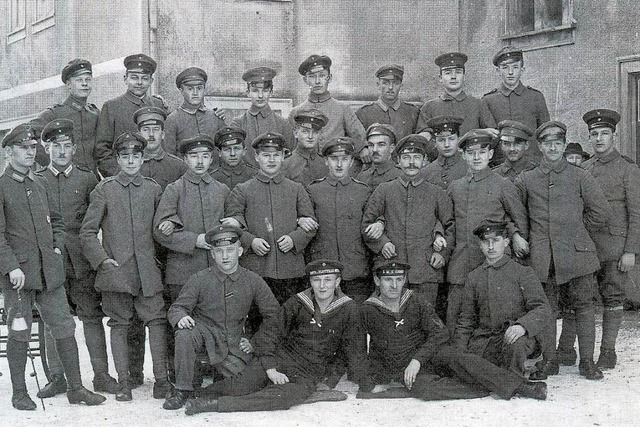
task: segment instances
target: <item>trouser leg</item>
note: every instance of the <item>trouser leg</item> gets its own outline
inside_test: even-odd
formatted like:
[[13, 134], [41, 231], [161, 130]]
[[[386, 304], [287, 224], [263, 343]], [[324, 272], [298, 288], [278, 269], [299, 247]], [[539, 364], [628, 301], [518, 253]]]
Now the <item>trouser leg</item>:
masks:
[[192, 391], [195, 366], [198, 350], [203, 347], [204, 342], [202, 336], [197, 328], [191, 329], [177, 329], [175, 336], [175, 355], [174, 362], [176, 379], [175, 384], [176, 389], [181, 390]]
[[256, 392], [242, 396], [223, 396], [218, 399], [218, 412], [255, 411], [286, 410], [293, 406], [301, 404], [313, 393], [315, 386], [312, 382], [304, 383], [289, 382], [281, 385], [272, 384]]
[[111, 349], [116, 370], [119, 384], [128, 384], [129, 378], [129, 365], [128, 334], [129, 326], [112, 326], [110, 336]]
[[549, 280], [543, 284], [543, 288], [548, 298], [551, 308], [551, 315], [547, 323], [538, 338], [540, 343], [544, 360], [556, 362], [557, 358], [556, 346], [557, 328], [558, 306], [558, 286], [555, 279], [555, 275], [550, 275]]
[[601, 345], [601, 350], [615, 350], [615, 345], [622, 320], [623, 313], [624, 293], [624, 287], [628, 279], [628, 273], [619, 271], [617, 261], [609, 261], [604, 264], [603, 268], [598, 275], [598, 289], [602, 298], [603, 306], [602, 338]]
[[143, 378], [143, 372], [145, 352], [145, 329], [143, 321], [135, 314], [128, 329], [128, 346], [129, 368], [131, 377], [135, 377], [137, 379]]
[[84, 331], [85, 343], [88, 350], [91, 364], [93, 369], [94, 375], [105, 373], [108, 373], [108, 358], [106, 344], [106, 337], [103, 322], [97, 323], [86, 321], [84, 323]]
[[410, 391], [411, 396], [424, 400], [443, 400], [479, 398], [487, 396], [489, 392], [481, 387], [472, 385], [466, 384], [454, 378], [444, 377], [426, 372], [418, 374]]
[[457, 321], [460, 313], [462, 309], [462, 305], [464, 297], [464, 285], [460, 284], [449, 284], [449, 293], [447, 301], [447, 306], [446, 325], [449, 332], [450, 336], [454, 337]]
[[566, 287], [563, 291], [569, 292], [569, 300], [575, 313], [576, 321], [576, 329], [578, 340], [579, 351], [581, 360], [593, 360], [593, 356], [595, 343], [595, 312], [593, 302], [593, 294], [595, 282], [594, 274], [590, 274], [573, 279], [568, 283], [562, 286]]
[[64, 376], [64, 369], [59, 357], [55, 344], [55, 339], [52, 337], [50, 328], [45, 325], [44, 330], [45, 346], [47, 361], [49, 369], [51, 376]]
[[62, 338], [56, 340], [56, 345], [62, 364], [63, 364], [69, 390], [78, 390], [83, 387], [82, 382], [80, 369], [77, 343], [74, 335], [70, 337]]
[[149, 341], [151, 353], [154, 377], [156, 382], [161, 382], [166, 381], [167, 377], [166, 338], [166, 332], [167, 322], [158, 318], [148, 323], [149, 333]]
[[210, 385], [204, 389], [202, 395], [207, 397], [216, 398], [222, 396], [241, 396], [253, 393], [267, 386], [270, 382], [264, 370], [257, 360], [245, 367], [243, 371], [237, 374], [216, 382]]
[[9, 367], [13, 393], [20, 392], [25, 392], [27, 391], [25, 379], [25, 374], [27, 358], [28, 348], [29, 343], [24, 341], [19, 341], [12, 338], [8, 338], [6, 346], [6, 351]]

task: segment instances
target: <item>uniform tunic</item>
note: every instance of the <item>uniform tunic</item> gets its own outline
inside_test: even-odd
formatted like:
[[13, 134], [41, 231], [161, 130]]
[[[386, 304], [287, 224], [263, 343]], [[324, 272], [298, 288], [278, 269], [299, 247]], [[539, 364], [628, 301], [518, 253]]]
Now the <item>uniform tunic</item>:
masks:
[[235, 167], [229, 167], [225, 164], [221, 162], [220, 166], [211, 172], [211, 176], [216, 180], [226, 185], [229, 189], [233, 189], [237, 184], [245, 182], [251, 179], [258, 173], [258, 169], [251, 166], [243, 161]]
[[140, 98], [127, 91], [125, 94], [105, 102], [100, 113], [96, 133], [96, 144], [94, 154], [98, 164], [98, 167], [103, 176], [112, 176], [117, 174], [119, 169], [117, 163], [115, 154], [112, 149], [114, 141], [122, 134], [126, 132], [138, 132], [137, 124], [133, 120], [134, 112], [143, 107], [153, 107], [164, 108], [162, 100], [147, 94]]
[[[96, 134], [100, 110], [93, 104], [86, 102], [86, 99], [77, 99], [70, 96], [61, 104], [56, 104], [40, 113], [38, 117], [31, 121], [31, 124], [39, 134], [47, 124], [53, 120], [63, 118], [70, 119], [74, 122], [73, 139], [77, 147], [76, 152], [73, 157], [74, 164], [97, 173], [96, 158], [94, 151], [96, 143]], [[38, 163], [45, 165], [49, 164], [48, 154], [46, 159], [37, 158]]]
[[289, 158], [285, 159], [283, 165], [283, 169], [285, 176], [293, 181], [301, 183], [306, 187], [314, 180], [319, 179], [327, 175], [329, 171], [325, 163], [325, 159], [318, 154], [314, 149], [309, 150], [298, 146]]
[[525, 156], [515, 163], [512, 163], [509, 159], [505, 159], [503, 163], [493, 169], [497, 173], [502, 176], [508, 179], [512, 182], [514, 182], [517, 176], [522, 172], [531, 170], [537, 167], [538, 163], [530, 159], [526, 156]]
[[427, 127], [427, 121], [433, 117], [445, 115], [462, 118], [463, 122], [458, 130], [460, 136], [473, 129], [477, 129], [482, 127], [480, 123], [480, 101], [479, 99], [469, 95], [463, 91], [454, 97], [446, 93], [444, 93], [438, 97], [425, 102], [421, 108], [417, 124], [417, 130], [421, 130]]
[[[196, 247], [196, 242], [198, 235], [208, 232], [220, 224], [220, 219], [224, 218], [224, 204], [229, 191], [228, 187], [212, 178], [208, 173], [200, 177], [189, 170], [182, 177], [167, 186], [162, 196], [155, 215], [153, 231], [155, 240], [163, 246], [169, 249], [165, 274], [165, 283], [183, 285], [192, 274], [214, 265], [210, 251]], [[175, 225], [175, 229], [171, 235], [165, 236], [157, 227], [166, 220], [172, 221]]]
[[263, 133], [270, 132], [275, 132], [284, 136], [285, 140], [285, 147], [292, 151], [295, 147], [295, 140], [293, 132], [293, 127], [289, 121], [273, 111], [269, 105], [267, 105], [259, 109], [252, 107], [243, 114], [232, 119], [230, 126], [240, 128], [246, 132], [245, 143], [246, 152], [245, 157], [245, 161], [254, 168], [258, 167], [255, 157], [255, 151], [251, 145], [257, 136]]
[[398, 98], [390, 107], [379, 99], [371, 104], [362, 107], [356, 111], [356, 115], [366, 129], [374, 123], [390, 124], [394, 128], [397, 141], [408, 135], [416, 132], [416, 124], [418, 120], [419, 110], [415, 105], [405, 102]]
[[[160, 272], [155, 260], [154, 243], [152, 233], [154, 212], [159, 202], [162, 191], [160, 186], [152, 180], [139, 174], [132, 178], [121, 171], [116, 176], [103, 179], [90, 194], [90, 203], [80, 233], [83, 251], [93, 268], [97, 270], [95, 287], [102, 292], [126, 293], [135, 296], [151, 297], [163, 290]], [[119, 267], [111, 265], [101, 266], [102, 262], [110, 257], [118, 263]], [[102, 243], [97, 237], [102, 228]]]
[[427, 180], [445, 190], [451, 182], [467, 175], [468, 169], [467, 163], [462, 157], [462, 156], [459, 152], [448, 158], [439, 155], [437, 159], [424, 167], [424, 173]]
[[307, 100], [292, 109], [289, 116], [289, 120], [293, 122], [296, 112], [309, 109], [317, 109], [324, 113], [329, 120], [327, 124], [323, 127], [319, 143], [319, 151], [321, 151], [327, 141], [331, 139], [346, 136], [353, 138], [355, 141], [355, 154], [359, 153], [365, 146], [366, 132], [362, 124], [354, 112], [348, 104], [332, 98], [328, 90], [325, 94], [319, 95], [310, 94]]
[[[214, 111], [202, 106], [194, 110], [191, 106], [184, 103], [168, 115], [165, 122], [165, 137], [163, 143], [164, 149], [169, 153], [175, 155], [179, 152], [178, 146], [181, 141], [192, 137], [198, 134], [206, 134], [213, 138], [215, 134], [218, 130], [226, 125], [224, 121], [216, 115]], [[218, 155], [213, 155], [213, 163], [217, 165], [218, 159]]]
[[372, 163], [368, 169], [362, 171], [358, 174], [356, 179], [366, 184], [371, 188], [374, 189], [381, 183], [391, 181], [402, 175], [402, 171], [389, 160], [383, 164], [380, 165]]
[[571, 279], [591, 274], [600, 267], [595, 245], [585, 226], [600, 228], [606, 226], [611, 208], [598, 183], [588, 171], [570, 164], [563, 158], [553, 165], [549, 165], [543, 159], [538, 167], [530, 171], [522, 172], [516, 179], [515, 184], [522, 200], [529, 213], [530, 233], [530, 254], [531, 264], [541, 282], [546, 283], [549, 277], [549, 267], [553, 256], [557, 284], [568, 283]]
[[453, 202], [456, 230], [455, 247], [448, 266], [447, 275], [447, 282], [454, 284], [464, 284], [469, 272], [479, 266], [484, 261], [484, 257], [473, 231], [482, 221], [487, 220], [494, 222], [510, 221], [509, 231], [511, 236], [517, 231], [526, 239], [528, 235], [528, 221], [527, 212], [519, 198], [518, 192], [512, 183], [489, 169], [489, 167], [475, 174], [469, 174], [463, 178], [453, 181], [448, 188], [448, 192]]
[[342, 274], [343, 280], [350, 280], [368, 276], [368, 266], [367, 251], [360, 230], [365, 206], [371, 191], [367, 185], [347, 176], [338, 180], [330, 176], [325, 177], [310, 184], [308, 190], [319, 226], [317, 233], [307, 248], [307, 253], [310, 261], [321, 259], [334, 259], [343, 263], [344, 267]]
[[451, 200], [443, 190], [420, 177], [409, 182], [404, 176], [392, 181], [380, 184], [373, 192], [366, 206], [362, 226], [362, 232], [369, 225], [384, 217], [385, 229], [382, 237], [376, 240], [366, 240], [367, 245], [374, 253], [379, 254], [386, 243], [390, 242], [395, 245], [397, 257], [392, 259], [412, 265], [408, 276], [410, 283], [440, 282], [444, 280], [443, 268], [435, 269], [429, 264], [433, 251], [434, 229], [439, 221], [444, 231], [443, 235], [447, 242], [447, 247], [440, 252], [446, 261], [454, 244], [455, 227]]
[[[260, 171], [253, 179], [236, 185], [227, 198], [225, 205], [226, 215], [236, 219], [247, 227], [240, 240], [246, 251], [241, 260], [241, 265], [263, 277], [278, 279], [286, 279], [304, 276], [305, 261], [302, 253], [316, 232], [307, 233], [298, 226], [297, 221], [299, 217], [315, 217], [309, 196], [302, 185], [286, 178], [280, 173], [271, 179]], [[271, 250], [264, 256], [258, 256], [251, 248], [252, 241], [257, 237], [267, 240]], [[293, 249], [285, 253], [278, 248], [277, 239], [287, 234], [292, 238], [294, 245]]]
[[139, 172], [146, 177], [151, 178], [159, 184], [163, 190], [170, 184], [182, 176], [186, 172], [187, 167], [183, 160], [171, 154], [162, 151], [152, 157], [147, 154], [144, 155], [144, 161]]

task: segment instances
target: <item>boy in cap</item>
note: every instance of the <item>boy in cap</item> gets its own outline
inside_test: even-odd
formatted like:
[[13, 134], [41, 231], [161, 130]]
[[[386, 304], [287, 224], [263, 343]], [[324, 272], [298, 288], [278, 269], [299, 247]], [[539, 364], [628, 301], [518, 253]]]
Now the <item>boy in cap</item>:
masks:
[[505, 158], [504, 162], [494, 169], [497, 173], [513, 182], [518, 175], [523, 171], [530, 170], [536, 167], [537, 163], [531, 159], [526, 154], [532, 140], [534, 131], [522, 123], [511, 120], [504, 120], [498, 123], [500, 148]]
[[[199, 134], [205, 134], [212, 137], [217, 130], [225, 126], [224, 117], [217, 109], [211, 110], [205, 106], [204, 101], [207, 81], [208, 77], [205, 71], [197, 67], [188, 67], [177, 75], [175, 83], [183, 98], [183, 103], [175, 110], [168, 115], [165, 124], [164, 148], [171, 154], [179, 154], [179, 142]], [[214, 166], [218, 164], [218, 156], [214, 156], [213, 161]]]
[[463, 122], [463, 118], [451, 116], [437, 116], [427, 120], [427, 125], [432, 131], [435, 138], [436, 148], [439, 154], [436, 160], [425, 166], [424, 172], [427, 180], [445, 190], [451, 182], [457, 179], [464, 177], [467, 173], [467, 165], [459, 151], [459, 132], [460, 126]]
[[348, 136], [330, 140], [325, 145], [322, 154], [329, 172], [326, 177], [314, 181], [307, 187], [319, 227], [316, 235], [307, 248], [307, 258], [312, 261], [333, 257], [343, 264], [340, 287], [344, 293], [360, 304], [371, 294], [372, 289], [369, 274], [367, 251], [360, 229], [365, 206], [372, 189], [367, 185], [349, 176], [349, 170], [353, 161], [354, 142]]
[[137, 125], [132, 119], [136, 111], [143, 107], [158, 107], [164, 110], [168, 109], [159, 95], [149, 95], [149, 90], [153, 81], [153, 75], [157, 67], [156, 61], [143, 53], [128, 56], [123, 60], [126, 70], [123, 80], [128, 89], [124, 94], [106, 101], [102, 107], [97, 125], [94, 155], [100, 172], [104, 177], [116, 175], [119, 170], [118, 164], [113, 146], [115, 139], [125, 132], [137, 132]]
[[249, 164], [247, 160], [248, 156], [245, 141], [246, 135], [245, 131], [237, 127], [231, 126], [219, 129], [214, 136], [214, 142], [220, 157], [219, 166], [211, 172], [211, 176], [218, 181], [225, 184], [229, 189], [233, 189], [237, 184], [247, 181], [255, 176], [258, 170]]
[[383, 123], [391, 125], [396, 133], [396, 139], [398, 140], [416, 131], [416, 123], [418, 119], [419, 109], [414, 105], [406, 102], [399, 98], [399, 94], [402, 87], [404, 72], [404, 66], [396, 64], [388, 64], [380, 67], [375, 74], [377, 80], [376, 84], [380, 93], [378, 100], [362, 107], [356, 111], [356, 115], [366, 129], [375, 123]]
[[139, 172], [146, 177], [151, 178], [159, 184], [163, 190], [171, 183], [178, 179], [187, 169], [185, 163], [178, 157], [166, 152], [163, 146], [163, 142], [165, 135], [164, 129], [166, 116], [166, 112], [162, 109], [157, 107], [143, 107], [135, 112], [133, 118], [138, 126], [138, 132], [147, 140], [147, 144], [144, 150], [143, 164]]
[[464, 89], [465, 77], [465, 67], [468, 57], [464, 53], [456, 52], [448, 52], [437, 56], [434, 61], [439, 68], [439, 80], [444, 92], [438, 97], [425, 102], [421, 108], [417, 124], [418, 130], [430, 127], [426, 123], [431, 119], [438, 116], [453, 116], [462, 118], [459, 131], [461, 136], [470, 130], [480, 128], [480, 100], [467, 94]]
[[286, 177], [307, 187], [313, 180], [321, 178], [325, 176], [327, 172], [327, 167], [324, 160], [320, 155], [318, 144], [322, 134], [322, 131], [328, 120], [326, 116], [320, 111], [315, 109], [299, 110], [293, 116], [294, 124], [294, 134], [297, 145], [290, 157], [285, 159], [283, 165], [284, 173]]
[[[76, 152], [73, 160], [74, 164], [97, 173], [96, 158], [94, 152], [96, 141], [96, 133], [100, 111], [94, 104], [86, 102], [92, 91], [92, 65], [88, 60], [76, 58], [64, 66], [61, 72], [61, 78], [68, 93], [67, 98], [60, 104], [55, 104], [42, 112], [30, 123], [39, 135], [45, 125], [56, 119], [71, 119], [74, 123], [74, 140], [76, 147]], [[49, 159], [43, 149], [36, 158], [37, 163], [45, 166], [49, 163]]]
[[566, 161], [577, 166], [581, 166], [583, 162], [587, 161], [591, 157], [588, 153], [584, 151], [579, 143], [569, 143], [566, 147], [564, 154]]
[[255, 152], [251, 144], [257, 136], [267, 132], [274, 132], [283, 135], [285, 142], [285, 148], [292, 151], [295, 147], [295, 142], [292, 123], [272, 110], [268, 102], [273, 92], [273, 80], [277, 73], [275, 69], [263, 66], [249, 69], [241, 76], [247, 85], [246, 93], [251, 102], [251, 106], [245, 113], [232, 119], [230, 126], [242, 129], [246, 134], [245, 139], [250, 144], [246, 147], [247, 153], [245, 160], [248, 164], [257, 169], [258, 165], [255, 159]]
[[[494, 138], [498, 136], [497, 126], [503, 120], [513, 120], [521, 123], [532, 129], [536, 129], [544, 123], [550, 120], [547, 104], [543, 94], [538, 90], [522, 84], [521, 78], [525, 70], [522, 50], [509, 46], [505, 46], [493, 56], [492, 62], [502, 81], [501, 86], [485, 94], [481, 99], [481, 116], [480, 120], [483, 128], [491, 128]], [[532, 143], [527, 151], [528, 157], [537, 162], [541, 157], [540, 150]], [[504, 157], [500, 154], [498, 164]]]
[[497, 174], [489, 168], [489, 163], [494, 153], [495, 144], [490, 132], [478, 129], [467, 132], [460, 140], [460, 147], [469, 170], [465, 177], [455, 180], [449, 186], [447, 191], [453, 202], [455, 222], [455, 245], [447, 270], [447, 281], [449, 285], [446, 323], [452, 335], [463, 303], [463, 289], [469, 273], [483, 262], [484, 258], [477, 241], [473, 236], [473, 230], [484, 221], [509, 221], [509, 231], [515, 255], [520, 258], [528, 254], [528, 219], [526, 210], [513, 183]]
[[[267, 319], [277, 314], [280, 306], [264, 281], [256, 274], [239, 266], [238, 261], [244, 250], [239, 241], [242, 231], [234, 226], [220, 225], [208, 231], [205, 236], [205, 243], [210, 246], [209, 252], [215, 261], [213, 265], [197, 272], [190, 277], [171, 306], [168, 312], [169, 322], [176, 328], [175, 363], [176, 376], [175, 391], [164, 401], [163, 408], [173, 410], [181, 408], [192, 394], [194, 371], [198, 352], [202, 347], [206, 348], [209, 361], [222, 376], [230, 379], [223, 383], [234, 383], [234, 376], [241, 373], [252, 358], [252, 347], [243, 330], [246, 317], [252, 304], [256, 304], [262, 316]], [[223, 384], [217, 384], [207, 389], [210, 392]]]
[[[66, 279], [65, 286], [70, 301], [75, 305], [77, 315], [82, 322], [85, 340], [94, 374], [93, 382], [95, 391], [116, 394], [118, 387], [117, 382], [108, 374], [108, 360], [104, 327], [102, 323], [103, 314], [100, 293], [94, 289], [95, 273], [82, 251], [79, 234], [83, 219], [88, 206], [90, 193], [99, 182], [93, 172], [75, 164], [74, 157], [77, 147], [75, 141], [74, 122], [69, 119], [57, 119], [47, 124], [42, 130], [41, 138], [50, 157], [49, 166], [40, 173], [48, 180], [54, 206], [63, 216], [65, 228], [65, 243], [62, 249]], [[64, 370], [56, 351], [53, 338], [50, 333], [50, 329], [46, 327], [46, 341], [47, 357], [51, 374], [51, 381], [38, 393], [38, 397], [47, 398], [67, 391], [67, 384], [64, 374]]]
[[357, 304], [340, 291], [342, 264], [332, 260], [318, 260], [308, 264], [305, 269], [310, 285], [307, 289], [294, 295], [285, 302], [278, 314], [265, 323], [253, 340], [255, 359], [234, 382], [228, 381], [218, 388], [215, 398], [202, 398], [187, 403], [185, 413], [189, 415], [205, 412], [221, 412], [283, 410], [303, 403], [316, 389], [316, 385], [326, 376], [328, 363], [337, 351], [344, 351], [347, 357], [352, 378], [364, 388], [370, 389], [369, 385], [364, 383], [366, 376], [364, 361], [366, 356], [366, 338], [361, 326]]
[[629, 159], [620, 155], [615, 146], [616, 127], [621, 117], [616, 111], [605, 109], [596, 109], [586, 113], [583, 117], [589, 131], [589, 139], [595, 153], [594, 157], [582, 164], [594, 177], [602, 189], [609, 202], [611, 209], [607, 227], [587, 227], [595, 243], [602, 266], [597, 275], [598, 287], [603, 303], [602, 339], [597, 366], [603, 369], [610, 369], [615, 367], [617, 360], [615, 349], [615, 344], [623, 313], [624, 288], [629, 274], [636, 264], [636, 257], [640, 247], [640, 169]]
[[[67, 378], [67, 397], [70, 403], [100, 404], [106, 399], [102, 396], [92, 393], [82, 386], [77, 343], [74, 335], [75, 323], [71, 315], [64, 286], [65, 274], [62, 253], [64, 246], [64, 221], [56, 206], [46, 178], [30, 170], [34, 163], [37, 143], [35, 131], [29, 124], [21, 124], [12, 129], [1, 141], [8, 163], [0, 178], [0, 290], [3, 296], [8, 328], [6, 351], [12, 386], [12, 406], [19, 410], [36, 410], [36, 405], [28, 394], [25, 382], [25, 372], [32, 322], [32, 311], [34, 304], [56, 342], [56, 348]], [[25, 327], [20, 327], [21, 319]]]
[[522, 200], [529, 213], [530, 223], [530, 262], [543, 285], [553, 311], [552, 318], [543, 333], [542, 345], [543, 361], [538, 365], [539, 370], [533, 373], [538, 380], [558, 373], [559, 369], [556, 352], [556, 321], [559, 296], [575, 314], [580, 354], [579, 373], [589, 379], [603, 379], [602, 373], [596, 366], [593, 360], [595, 340], [595, 317], [593, 298], [596, 282], [593, 273], [598, 270], [599, 263], [596, 247], [586, 228], [594, 229], [606, 227], [611, 208], [598, 183], [588, 171], [570, 164], [565, 160], [563, 153], [566, 146], [566, 125], [560, 122], [552, 121], [544, 124], [536, 130], [535, 136], [543, 156], [539, 166], [532, 170], [523, 172], [516, 178], [515, 184]]
[[396, 146], [396, 133], [394, 128], [390, 125], [386, 124], [374, 123], [368, 127], [366, 134], [367, 144], [371, 159], [371, 163], [370, 167], [360, 172], [357, 176], [357, 180], [367, 184], [371, 189], [375, 189], [380, 183], [390, 181], [402, 175], [402, 171], [398, 168], [392, 159], [392, 154]]
[[275, 133], [265, 133], [256, 138], [252, 145], [255, 151], [255, 160], [260, 166], [260, 172], [249, 181], [236, 185], [227, 198], [225, 205], [225, 211], [227, 216], [236, 220], [246, 228], [240, 240], [247, 251], [242, 258], [241, 265], [261, 276], [267, 283], [281, 304], [304, 287], [304, 250], [314, 235], [316, 230], [305, 231], [297, 224], [300, 218], [310, 219], [317, 225], [310, 199], [302, 184], [286, 179], [281, 170], [284, 157], [285, 141], [282, 135]]
[[547, 323], [553, 318], [548, 300], [536, 275], [532, 268], [517, 263], [506, 254], [510, 242], [509, 235], [509, 224], [503, 221], [486, 220], [473, 229], [485, 258], [482, 264], [469, 273], [464, 290], [463, 308], [460, 314], [454, 336], [455, 346], [461, 351], [469, 352], [486, 359], [496, 365], [514, 372], [522, 378], [525, 371], [524, 364], [527, 357], [534, 352], [536, 343]]
[[[162, 188], [151, 179], [144, 177], [139, 173], [143, 160], [143, 154], [147, 141], [140, 134], [127, 132], [119, 136], [114, 144], [120, 171], [116, 176], [105, 178], [92, 191], [89, 205], [80, 233], [83, 250], [92, 267], [97, 271], [95, 286], [102, 294], [103, 311], [109, 318], [111, 348], [118, 377], [119, 389], [115, 399], [119, 401], [132, 401], [130, 374], [128, 332], [133, 318], [136, 314], [149, 329], [149, 341], [153, 363], [153, 372], [156, 380], [153, 391], [153, 398], [164, 398], [170, 387], [167, 377], [166, 362], [166, 311], [164, 305], [161, 273], [155, 261], [155, 250], [153, 238], [153, 215], [159, 202]], [[102, 239], [97, 238], [102, 229]]]
[[[409, 287], [420, 293], [425, 293], [428, 301], [434, 305], [438, 289], [438, 284], [444, 281], [444, 266], [450, 254], [454, 236], [454, 221], [451, 201], [444, 190], [426, 180], [421, 172], [424, 161], [427, 140], [419, 135], [409, 135], [401, 140], [396, 147], [395, 154], [403, 174], [394, 180], [380, 184], [373, 192], [367, 203], [363, 217], [362, 228], [368, 247], [381, 259], [409, 263], [412, 267], [408, 277]], [[447, 244], [434, 250], [434, 242], [443, 238]], [[373, 229], [384, 229], [381, 234]]]
[[[386, 261], [376, 268], [374, 276], [376, 291], [361, 307], [363, 327], [370, 336], [369, 363], [369, 374], [377, 385], [371, 392], [359, 391], [357, 398], [413, 397], [425, 400], [462, 399], [485, 397], [491, 390], [505, 400], [517, 395], [542, 400], [546, 399], [546, 384], [525, 382], [521, 375], [499, 367], [474, 354], [455, 350], [449, 346], [449, 336], [444, 325], [424, 296], [405, 288], [409, 266], [405, 264]], [[392, 380], [404, 383], [406, 390], [389, 389], [388, 385]]]
[[333, 98], [328, 89], [332, 76], [330, 69], [332, 62], [328, 56], [314, 54], [305, 59], [300, 65], [298, 70], [309, 89], [308, 99], [291, 110], [288, 120], [293, 124], [293, 118], [298, 110], [317, 109], [323, 112], [329, 120], [324, 128], [319, 145], [321, 151], [326, 142], [333, 138], [344, 136], [349, 136], [356, 142], [355, 157], [365, 163], [370, 163], [371, 161], [368, 149], [364, 144], [365, 140], [365, 128], [349, 105]]

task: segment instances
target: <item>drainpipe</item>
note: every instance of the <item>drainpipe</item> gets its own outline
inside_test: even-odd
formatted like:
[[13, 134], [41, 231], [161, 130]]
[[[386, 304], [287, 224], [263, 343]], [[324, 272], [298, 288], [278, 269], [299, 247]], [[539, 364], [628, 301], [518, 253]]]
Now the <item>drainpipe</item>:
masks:
[[[149, 51], [149, 55], [153, 58], [158, 62], [160, 62], [157, 57], [157, 46], [156, 39], [157, 41], [158, 18], [158, 0], [147, 0], [148, 12], [148, 35], [149, 41], [148, 45]], [[151, 91], [154, 94], [158, 93], [158, 79], [156, 78], [152, 84]]]

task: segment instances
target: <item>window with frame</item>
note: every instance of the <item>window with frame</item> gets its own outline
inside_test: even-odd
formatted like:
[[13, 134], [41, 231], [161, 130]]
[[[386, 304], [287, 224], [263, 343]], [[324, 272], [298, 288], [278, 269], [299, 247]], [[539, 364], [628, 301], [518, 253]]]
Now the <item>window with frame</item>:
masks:
[[576, 23], [573, 17], [573, 0], [508, 0], [504, 3], [506, 8], [505, 31], [501, 39], [522, 39], [524, 43], [521, 47], [526, 48], [546, 47], [573, 43], [573, 32]]
[[11, 43], [22, 39], [26, 37], [26, 0], [10, 0], [10, 18], [9, 33], [7, 36], [7, 43]]
[[34, 0], [34, 20], [32, 24], [32, 32], [35, 33], [41, 31], [54, 25], [55, 23], [54, 16], [55, 18], [55, 0]]

